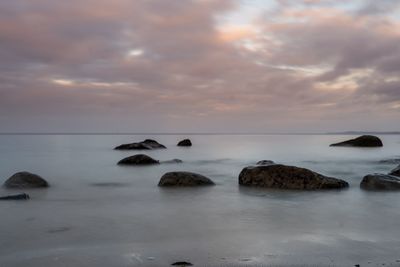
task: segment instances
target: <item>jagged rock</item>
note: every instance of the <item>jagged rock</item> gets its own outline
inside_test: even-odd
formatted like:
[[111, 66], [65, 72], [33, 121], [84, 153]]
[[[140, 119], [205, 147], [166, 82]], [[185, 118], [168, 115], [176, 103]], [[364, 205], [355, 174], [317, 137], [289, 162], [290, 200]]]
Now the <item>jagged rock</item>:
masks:
[[389, 174], [390, 175], [392, 175], [400, 177], [400, 164], [399, 166], [392, 170]]
[[21, 194], [13, 195], [4, 196], [0, 197], [0, 200], [26, 200], [30, 199], [29, 195], [24, 193]]
[[137, 154], [123, 159], [118, 162], [118, 165], [148, 165], [159, 164], [160, 162], [146, 155], [142, 154]]
[[343, 146], [362, 147], [382, 147], [383, 145], [382, 141], [377, 137], [376, 136], [368, 135], [364, 135], [353, 139], [329, 145], [332, 146]]
[[162, 176], [158, 184], [158, 186], [164, 187], [173, 186], [197, 186], [214, 185], [215, 183], [210, 179], [202, 175], [190, 172], [168, 172]]
[[260, 161], [259, 161], [255, 164], [258, 165], [269, 165], [274, 164], [276, 163], [270, 160], [262, 160]]
[[48, 182], [38, 175], [27, 172], [18, 172], [13, 175], [8, 179], [5, 181], [4, 186], [8, 188], [34, 188], [47, 187], [49, 186]]
[[364, 177], [360, 184], [360, 188], [367, 190], [400, 190], [400, 178], [396, 176], [383, 174], [369, 174]]
[[239, 176], [239, 185], [262, 187], [268, 188], [287, 189], [307, 190], [328, 189], [338, 189], [348, 187], [348, 183], [346, 181], [330, 177], [327, 177], [307, 169], [293, 166], [288, 166], [280, 164], [274, 164], [270, 165], [252, 166], [243, 169]]
[[145, 141], [132, 143], [119, 145], [120, 146], [115, 147], [116, 150], [146, 150], [159, 149], [163, 149], [167, 148], [163, 145], [154, 140], [150, 139], [146, 139]]
[[180, 140], [182, 141], [178, 142], [177, 146], [182, 146], [187, 147], [192, 146], [191, 140], [189, 139], [183, 139], [185, 140]]

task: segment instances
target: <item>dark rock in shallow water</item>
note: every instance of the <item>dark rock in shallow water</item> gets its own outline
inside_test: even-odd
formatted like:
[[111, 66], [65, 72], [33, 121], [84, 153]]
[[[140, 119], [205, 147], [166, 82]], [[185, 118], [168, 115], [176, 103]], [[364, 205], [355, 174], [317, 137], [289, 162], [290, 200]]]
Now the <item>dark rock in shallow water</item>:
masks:
[[49, 185], [46, 180], [39, 176], [38, 175], [27, 172], [19, 172], [17, 173], [16, 173], [7, 180], [4, 184], [5, 187], [10, 188], [33, 188], [48, 187]]
[[216, 185], [213, 181], [206, 177], [202, 175], [190, 172], [168, 172], [162, 176], [158, 184], [158, 186], [164, 187], [173, 186], [197, 186]]
[[148, 165], [159, 164], [159, 161], [152, 158], [146, 155], [142, 154], [137, 154], [123, 159], [118, 162], [119, 165]]
[[270, 160], [262, 160], [260, 161], [259, 161], [255, 164], [258, 165], [269, 165], [274, 164], [276, 163]]
[[183, 139], [185, 140], [181, 140], [177, 145], [178, 146], [182, 146], [187, 147], [192, 146], [191, 140], [189, 139]]
[[239, 185], [262, 187], [268, 188], [285, 189], [307, 190], [330, 189], [339, 189], [348, 187], [348, 183], [346, 181], [330, 177], [327, 177], [307, 169], [293, 166], [288, 166], [280, 164], [274, 164], [270, 165], [266, 165], [247, 167], [243, 169], [239, 176]]
[[173, 160], [168, 160], [160, 162], [162, 163], [165, 164], [163, 163], [170, 164], [179, 163], [183, 163], [183, 161], [179, 159], [171, 159]]
[[400, 177], [400, 164], [399, 166], [392, 170], [389, 174], [390, 175], [396, 176]]
[[380, 174], [371, 174], [364, 177], [360, 184], [360, 187], [365, 190], [400, 190], [400, 178], [392, 175]]
[[184, 261], [181, 261], [173, 263], [170, 265], [175, 266], [193, 266], [193, 264], [189, 262]]
[[0, 197], [0, 200], [26, 200], [30, 199], [29, 195], [24, 193], [20, 194], [14, 195], [12, 195]]
[[368, 135], [364, 135], [353, 139], [342, 142], [329, 145], [332, 146], [343, 146], [362, 147], [382, 147], [383, 145], [382, 141], [377, 137], [376, 136]]
[[167, 148], [163, 145], [154, 140], [150, 139], [143, 140], [145, 141], [140, 142], [125, 144], [115, 147], [116, 150], [144, 150], [159, 149], [163, 149]]

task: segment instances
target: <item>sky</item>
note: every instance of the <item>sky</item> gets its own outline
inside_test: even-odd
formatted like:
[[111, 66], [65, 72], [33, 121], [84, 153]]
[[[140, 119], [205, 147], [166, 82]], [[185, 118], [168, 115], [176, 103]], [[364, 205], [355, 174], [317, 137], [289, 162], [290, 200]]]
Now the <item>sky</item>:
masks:
[[400, 131], [400, 1], [396, 0], [177, 0], [75, 0], [64, 1], [44, 0], [0, 1], [0, 132], [56, 132], [159, 133], [194, 132], [221, 133], [327, 132], [352, 130], [369, 131]]

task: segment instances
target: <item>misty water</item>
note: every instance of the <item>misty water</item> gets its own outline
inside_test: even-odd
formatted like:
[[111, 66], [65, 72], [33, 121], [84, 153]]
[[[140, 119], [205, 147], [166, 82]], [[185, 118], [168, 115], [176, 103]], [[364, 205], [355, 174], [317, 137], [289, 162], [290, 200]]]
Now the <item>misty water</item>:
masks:
[[[0, 189], [0, 196], [26, 191], [32, 198], [28, 201], [0, 201], [0, 266], [167, 266], [176, 261], [188, 261], [198, 266], [288, 266], [308, 265], [319, 266], [353, 266], [357, 264], [372, 266], [400, 266], [400, 192], [369, 192], [359, 189], [359, 183], [364, 175], [376, 172], [386, 173], [400, 163], [400, 135], [383, 135], [384, 148], [359, 148], [329, 147], [330, 143], [348, 139], [353, 136], [326, 135], [151, 135], [1, 135], [0, 140], [0, 182], [2, 183], [15, 172], [24, 170], [39, 174], [52, 185], [47, 189], [25, 190]], [[280, 163], [309, 168], [326, 175], [344, 179], [350, 183], [350, 189], [312, 192], [272, 190], [238, 187], [238, 175], [243, 168], [260, 160], [273, 160]], [[144, 152], [157, 160], [182, 159], [184, 163], [142, 167], [118, 166], [117, 162], [124, 157], [142, 152], [112, 150], [115, 146], [124, 143], [153, 138], [169, 148]], [[198, 172], [213, 179], [217, 186], [202, 188], [160, 188], [156, 186], [163, 173], [176, 170]], [[176, 142], [188, 136], [194, 144], [191, 148], [176, 147]]]

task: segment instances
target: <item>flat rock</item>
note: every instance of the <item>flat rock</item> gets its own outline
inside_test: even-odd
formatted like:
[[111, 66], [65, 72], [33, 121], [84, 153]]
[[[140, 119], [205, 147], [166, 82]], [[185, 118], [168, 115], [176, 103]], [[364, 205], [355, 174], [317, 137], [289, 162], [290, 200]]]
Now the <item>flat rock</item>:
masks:
[[400, 190], [400, 178], [396, 176], [392, 175], [381, 174], [375, 173], [377, 174], [372, 174], [366, 175], [363, 179], [360, 184], [360, 187], [365, 190]]
[[193, 264], [189, 262], [183, 261], [179, 261], [174, 263], [170, 264], [173, 266], [193, 266]]
[[38, 175], [28, 172], [23, 171], [25, 172], [20, 172], [16, 173], [9, 178], [5, 181], [4, 186], [8, 188], [34, 188], [49, 187], [49, 186], [48, 182]]
[[396, 176], [400, 177], [400, 164], [399, 166], [392, 170], [389, 174], [390, 175]]
[[253, 166], [244, 168], [239, 175], [239, 185], [270, 188], [283, 189], [309, 190], [330, 189], [336, 189], [345, 188], [349, 186], [347, 182], [343, 180], [325, 176], [307, 169], [293, 166], [288, 166], [280, 164]]
[[4, 196], [0, 197], [0, 200], [26, 200], [30, 199], [29, 195], [24, 193], [20, 194]]
[[190, 139], [183, 139], [185, 140], [180, 140], [182, 141], [178, 142], [177, 146], [189, 147], [192, 146], [192, 143]]
[[182, 186], [180, 187], [189, 186], [200, 186], [215, 185], [215, 183], [210, 179], [202, 175], [190, 172], [168, 172], [162, 176], [158, 184], [158, 186], [164, 187], [175, 186]]
[[163, 149], [167, 148], [163, 145], [154, 140], [150, 139], [146, 139], [145, 141], [125, 144], [123, 144], [116, 147], [114, 148], [117, 150], [145, 150], [159, 149]]
[[130, 156], [123, 159], [118, 162], [118, 165], [150, 165], [159, 164], [160, 162], [144, 154], [138, 154], [136, 155]]
[[262, 160], [260, 161], [259, 161], [255, 164], [258, 165], [269, 165], [274, 164], [276, 163], [270, 160]]
[[329, 145], [332, 146], [342, 146], [361, 147], [382, 147], [383, 145], [382, 141], [377, 137], [376, 136], [368, 135], [365, 135], [352, 139], [346, 141], [333, 144]]

